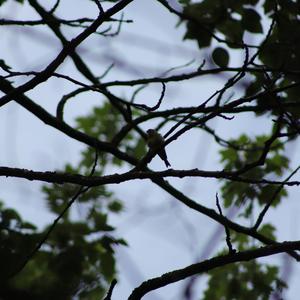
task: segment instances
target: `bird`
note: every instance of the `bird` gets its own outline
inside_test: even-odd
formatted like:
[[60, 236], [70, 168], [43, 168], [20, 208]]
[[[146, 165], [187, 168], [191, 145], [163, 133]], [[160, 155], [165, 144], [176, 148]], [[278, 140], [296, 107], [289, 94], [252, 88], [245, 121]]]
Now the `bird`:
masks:
[[164, 143], [164, 139], [161, 134], [159, 134], [156, 130], [152, 129], [148, 129], [147, 132], [147, 143], [150, 150], [156, 152], [157, 150], [157, 153], [159, 156], [164, 162], [167, 168], [171, 166], [171, 165], [168, 160], [166, 152], [164, 147], [162, 147]]

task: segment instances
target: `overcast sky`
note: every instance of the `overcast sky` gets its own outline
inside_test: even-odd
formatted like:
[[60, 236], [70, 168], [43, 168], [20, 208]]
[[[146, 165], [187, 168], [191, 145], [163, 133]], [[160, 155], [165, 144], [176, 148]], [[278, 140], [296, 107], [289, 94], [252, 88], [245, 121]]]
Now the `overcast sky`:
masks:
[[[126, 299], [132, 289], [144, 280], [187, 265], [194, 262], [196, 258], [208, 258], [224, 245], [223, 237], [215, 233], [220, 231], [216, 223], [183, 207], [171, 197], [148, 181], [139, 181], [126, 183], [111, 187], [125, 203], [125, 211], [122, 216], [111, 220], [118, 227], [117, 234], [129, 241], [130, 247], [117, 249], [118, 265], [120, 272], [120, 281], [114, 291], [114, 299]], [[134, 23], [125, 24], [119, 37], [104, 39], [98, 36], [92, 38], [79, 47], [78, 51], [91, 62], [96, 73], [101, 74], [112, 62], [116, 66], [104, 81], [115, 80], [125, 80], [160, 75], [168, 69], [195, 61], [188, 66], [172, 73], [196, 70], [204, 58], [210, 57], [208, 51], [199, 51], [195, 42], [190, 41], [182, 42], [184, 26], [175, 27], [178, 20], [170, 14], [156, 1], [142, 0], [134, 2], [126, 8], [124, 18], [133, 19]], [[0, 109], [0, 138], [1, 148], [0, 162], [2, 166], [18, 167], [36, 170], [54, 170], [62, 168], [66, 162], [77, 163], [82, 145], [47, 126], [14, 103], [10, 103]], [[0, 27], [1, 43], [1, 55], [14, 70], [19, 71], [40, 70], [52, 60], [61, 47], [51, 32], [43, 27], [20, 28], [14, 27]], [[220, 170], [218, 148], [209, 135], [198, 133], [189, 133], [167, 147], [169, 159], [174, 169], [184, 169], [197, 168], [207, 170]], [[42, 226], [52, 221], [54, 216], [47, 212], [43, 195], [40, 191], [41, 184], [20, 179], [11, 179], [2, 177], [0, 181], [0, 197], [8, 206], [18, 208], [24, 218]], [[178, 106], [194, 105], [222, 86], [224, 80], [212, 76], [205, 79], [199, 78], [186, 82], [167, 84], [167, 91], [161, 110]], [[300, 239], [298, 217], [300, 212], [299, 203], [299, 188], [291, 188], [289, 196], [277, 210], [268, 214], [266, 220], [277, 220], [279, 240]], [[262, 118], [256, 120], [253, 126], [254, 116], [240, 115], [233, 122], [222, 119], [214, 121], [210, 124], [221, 136], [234, 137], [245, 131], [251, 135], [268, 131], [269, 127], [267, 120]], [[216, 180], [208, 179], [175, 179], [169, 181], [193, 199], [215, 209], [215, 195], [219, 187]], [[57, 103], [62, 95], [72, 90], [73, 86], [67, 81], [52, 79], [26, 94], [54, 114]], [[92, 2], [80, 0], [63, 0], [60, 12], [61, 16], [72, 19], [84, 16], [94, 17], [97, 12]], [[95, 95], [91, 94], [70, 102], [66, 107], [66, 121], [70, 124], [74, 124], [74, 118], [90, 111], [99, 101]], [[0, 8], [0, 18], [7, 17], [14, 19], [40, 19], [27, 5], [22, 6], [13, 1], [9, 2]], [[185, 283], [178, 283], [162, 289], [144, 298], [149, 300], [168, 299], [180, 299], [179, 288]], [[139, 94], [137, 98], [139, 103], [154, 103], [160, 94], [161, 85], [154, 84]], [[297, 283], [300, 273], [300, 269], [294, 263], [291, 272], [290, 288], [285, 299], [296, 299], [299, 289]], [[299, 161], [299, 147], [297, 142], [288, 149], [294, 167]], [[66, 60], [58, 72], [74, 75], [74, 67], [70, 60]], [[111, 89], [121, 95], [131, 95], [134, 90], [126, 88]], [[163, 169], [164, 167], [159, 159], [155, 157], [150, 166], [154, 169]], [[236, 54], [231, 63], [237, 67], [243, 58]], [[39, 2], [50, 7], [55, 1], [44, 1]], [[71, 38], [77, 30], [69, 30], [65, 32]], [[201, 279], [199, 285], [202, 289], [206, 280]], [[80, 218], [80, 207], [76, 206], [75, 210]], [[282, 264], [282, 259], [278, 255], [276, 262]], [[236, 88], [235, 92], [238, 96], [242, 91]], [[20, 84], [21, 80], [15, 80], [15, 85]], [[148, 128], [155, 124], [149, 122]], [[210, 243], [213, 234], [215, 238]], [[81, 76], [76, 79], [84, 80]]]

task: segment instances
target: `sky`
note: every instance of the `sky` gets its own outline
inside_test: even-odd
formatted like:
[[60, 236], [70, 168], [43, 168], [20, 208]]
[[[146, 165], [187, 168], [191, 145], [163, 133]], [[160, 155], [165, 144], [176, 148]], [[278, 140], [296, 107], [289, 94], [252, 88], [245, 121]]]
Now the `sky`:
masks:
[[[121, 217], [112, 217], [111, 222], [118, 227], [117, 233], [128, 241], [130, 247], [121, 247], [117, 250], [118, 268], [120, 272], [120, 280], [114, 291], [114, 299], [126, 299], [132, 289], [146, 279], [193, 263], [196, 259], [209, 257], [224, 245], [224, 235], [217, 234], [222, 228], [214, 222], [183, 207], [168, 195], [148, 181], [143, 182], [139, 181], [137, 185], [131, 182], [110, 187], [121, 199], [125, 199], [125, 210]], [[177, 26], [178, 19], [171, 15], [156, 1], [141, 0], [134, 2], [126, 8], [124, 18], [133, 19], [134, 23], [125, 24], [117, 37], [104, 39], [100, 37], [93, 37], [78, 48], [78, 52], [91, 62], [94, 71], [99, 74], [103, 73], [108, 66], [114, 63], [113, 71], [109, 73], [105, 80], [126, 80], [160, 75], [171, 68], [191, 64], [173, 72], [186, 72], [197, 69], [204, 57], [209, 59], [209, 53], [198, 49], [194, 41], [182, 41], [184, 34], [184, 25]], [[60, 169], [68, 162], [76, 164], [83, 146], [42, 123], [16, 104], [12, 102], [0, 109], [0, 140], [1, 146], [0, 165], [45, 171]], [[1, 27], [0, 31], [2, 43], [1, 52], [7, 64], [19, 71], [40, 70], [50, 62], [61, 47], [48, 29], [34, 27], [28, 28]], [[218, 148], [211, 137], [203, 132], [187, 134], [167, 147], [168, 157], [174, 169], [184, 169], [197, 168], [205, 170], [214, 170], [219, 168]], [[54, 216], [48, 213], [41, 191], [41, 183], [27, 181], [22, 179], [0, 178], [0, 198], [9, 206], [19, 208], [23, 217], [42, 227], [52, 221]], [[194, 105], [224, 85], [224, 80], [211, 76], [206, 79], [199, 78], [186, 82], [168, 84], [165, 97], [161, 109], [171, 108], [175, 106]], [[278, 235], [280, 240], [300, 239], [298, 216], [300, 212], [298, 188], [292, 188], [284, 204], [267, 215], [267, 220], [276, 220], [279, 228]], [[176, 187], [201, 203], [215, 209], [215, 194], [220, 186], [215, 179], [189, 179], [170, 179]], [[223, 119], [219, 119], [210, 124], [220, 135], [227, 138], [236, 136], [245, 131], [252, 135], [269, 130], [267, 119], [259, 118], [253, 123], [254, 117], [240, 115], [233, 123]], [[52, 79], [27, 94], [50, 112], [55, 113], [56, 105], [62, 95], [72, 90], [73, 86], [65, 81]], [[77, 0], [75, 5], [73, 0], [63, 0], [60, 15], [70, 19], [82, 16], [95, 17], [97, 12], [91, 1]], [[65, 116], [67, 123], [74, 124], [75, 118], [90, 111], [99, 101], [95, 95], [87, 95], [78, 100], [72, 100], [66, 107]], [[14, 1], [9, 2], [0, 8], [0, 18], [7, 17], [14, 19], [39, 19], [28, 5], [21, 6]], [[144, 300], [179, 299], [180, 288], [186, 283], [180, 282], [150, 294]], [[154, 84], [137, 95], [138, 103], [154, 103], [160, 94], [161, 85]], [[285, 299], [295, 299], [298, 292], [297, 278], [300, 274], [300, 269], [293, 264], [293, 268], [287, 272], [291, 273], [290, 286]], [[288, 149], [294, 168], [299, 160], [299, 146], [297, 142]], [[58, 71], [65, 74], [74, 74], [74, 67], [68, 58]], [[133, 88], [118, 88], [111, 91], [128, 96], [134, 92]], [[164, 168], [159, 158], [154, 158], [150, 165], [156, 171]], [[231, 65], [238, 65], [243, 58], [236, 54], [231, 61]], [[206, 278], [200, 278], [198, 292], [205, 287]], [[70, 38], [79, 32], [75, 29], [64, 32]], [[42, 0], [41, 5], [51, 7], [55, 1]], [[284, 256], [276, 256], [276, 263], [281, 264]], [[19, 84], [28, 78], [15, 80], [15, 86]], [[81, 209], [78, 205], [75, 209], [79, 218]], [[155, 124], [149, 122], [148, 126], [152, 128]], [[242, 91], [235, 90], [237, 96]], [[84, 80], [81, 76], [77, 80]]]

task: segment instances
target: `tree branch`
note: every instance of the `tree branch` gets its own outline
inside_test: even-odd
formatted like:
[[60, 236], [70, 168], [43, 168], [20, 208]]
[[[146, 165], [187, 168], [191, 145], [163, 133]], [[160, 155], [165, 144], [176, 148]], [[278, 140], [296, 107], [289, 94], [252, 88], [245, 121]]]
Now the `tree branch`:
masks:
[[86, 29], [76, 37], [66, 44], [61, 51], [53, 61], [42, 71], [35, 77], [24, 84], [16, 88], [12, 91], [6, 95], [0, 98], [0, 107], [19, 96], [21, 94], [34, 88], [41, 83], [47, 80], [51, 77], [53, 73], [65, 59], [71, 53], [75, 50], [77, 46], [81, 43], [94, 32], [95, 32], [100, 25], [109, 18], [121, 10], [134, 0], [121, 0], [111, 8], [104, 13], [99, 15], [95, 21]]
[[223, 255], [212, 258], [189, 266], [185, 268], [166, 273], [161, 276], [150, 279], [144, 282], [138, 287], [134, 289], [128, 300], [139, 300], [148, 293], [154, 290], [161, 288], [170, 284], [184, 279], [194, 275], [203, 273], [230, 264], [243, 261], [247, 261], [280, 253], [285, 252], [296, 250], [300, 250], [300, 241], [296, 241], [294, 242], [287, 242], [277, 243], [273, 245], [267, 246], [252, 250], [248, 250], [240, 252]]

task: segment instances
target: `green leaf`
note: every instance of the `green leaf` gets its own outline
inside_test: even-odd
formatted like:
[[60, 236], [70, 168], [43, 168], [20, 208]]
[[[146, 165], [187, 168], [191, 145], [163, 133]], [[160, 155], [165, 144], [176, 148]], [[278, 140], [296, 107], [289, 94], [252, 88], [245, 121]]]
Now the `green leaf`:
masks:
[[108, 281], [112, 280], [115, 272], [115, 261], [111, 253], [109, 252], [107, 252], [101, 255], [101, 273], [106, 279]]
[[223, 67], [227, 67], [229, 62], [229, 56], [228, 52], [224, 48], [218, 47], [213, 51], [212, 56], [212, 57], [214, 61], [218, 66]]
[[260, 1], [258, 0], [247, 0], [249, 1], [245, 1], [254, 6], [255, 5]]
[[190, 0], [179, 0], [178, 2], [182, 5], [186, 5], [190, 4]]
[[241, 22], [244, 28], [245, 29], [250, 32], [255, 33], [262, 33], [263, 31], [263, 29], [260, 21], [261, 19], [260, 15], [254, 10], [252, 9], [244, 9]]
[[21, 218], [19, 214], [18, 214], [16, 210], [12, 209], [6, 209], [2, 212], [1, 217], [1, 219], [9, 221], [14, 220], [16, 220], [18, 223], [21, 222]]
[[244, 263], [242, 262], [235, 264], [231, 264], [209, 271], [209, 276], [208, 287], [204, 294], [203, 300], [228, 299], [258, 299], [265, 300], [270, 299], [270, 294], [287, 286], [285, 283], [279, 279], [278, 269], [276, 266], [264, 265], [254, 261]]
[[274, 233], [275, 231], [275, 227], [271, 224], [267, 223], [269, 224], [265, 224], [258, 230], [258, 234], [259, 233], [267, 237], [268, 238], [273, 239], [275, 240], [276, 238]]
[[36, 230], [37, 228], [36, 226], [29, 222], [22, 222], [21, 228], [24, 229]]
[[116, 200], [112, 202], [108, 205], [108, 209], [113, 212], [118, 212], [122, 211], [123, 207], [122, 203], [120, 201]]
[[198, 26], [194, 23], [193, 22], [189, 22], [187, 26], [187, 31], [184, 37], [184, 39], [195, 39], [198, 43], [199, 48], [208, 47], [210, 44], [212, 39], [212, 35], [206, 30], [205, 30], [198, 25]]
[[263, 5], [264, 11], [265, 13], [269, 13], [270, 11], [274, 10], [275, 6], [276, 6], [276, 2], [272, 0], [265, 0], [264, 4]]
[[[224, 21], [225, 22], [220, 23], [217, 27], [221, 33], [223, 33], [226, 37], [229, 42], [235, 43], [242, 44], [243, 40], [244, 29], [241, 23], [241, 21], [233, 19], [234, 18], [229, 18]], [[231, 49], [232, 48], [240, 48], [241, 46], [230, 44]]]
[[107, 215], [98, 213], [94, 218], [95, 225], [95, 229], [101, 231], [113, 231], [114, 229], [115, 228], [107, 224]]

